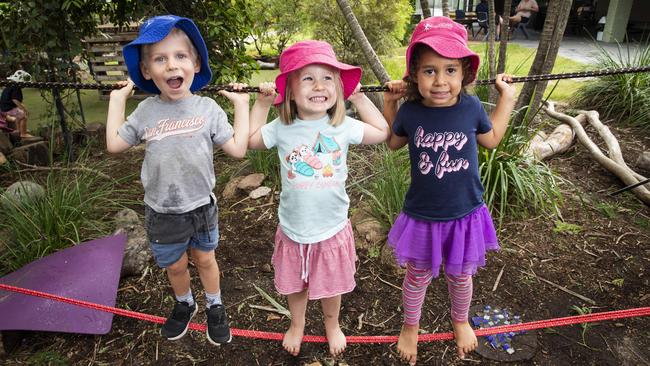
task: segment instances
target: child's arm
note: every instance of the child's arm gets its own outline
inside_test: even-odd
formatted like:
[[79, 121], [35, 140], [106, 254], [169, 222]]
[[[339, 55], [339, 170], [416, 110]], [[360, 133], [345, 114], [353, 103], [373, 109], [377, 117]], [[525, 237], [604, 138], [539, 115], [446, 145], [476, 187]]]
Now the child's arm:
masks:
[[496, 87], [499, 93], [500, 94], [495, 108], [490, 117], [493, 129], [486, 133], [477, 135], [478, 143], [485, 148], [492, 149], [498, 146], [506, 131], [511, 114], [514, 108], [516, 88], [511, 84], [507, 83], [512, 81], [512, 76], [505, 74], [500, 74], [496, 76]]
[[406, 137], [398, 136], [393, 133], [392, 127], [398, 111], [398, 101], [405, 95], [406, 89], [406, 83], [401, 80], [394, 80], [384, 84], [389, 88], [389, 92], [384, 92], [384, 108], [383, 115], [388, 123], [389, 127], [389, 133], [388, 138], [386, 141], [388, 147], [392, 150], [397, 150], [406, 145], [408, 141]]
[[270, 109], [276, 97], [275, 84], [272, 82], [264, 82], [259, 84], [260, 91], [252, 108], [251, 113], [251, 120], [250, 133], [248, 143], [249, 148], [254, 149], [266, 149], [262, 136], [261, 129], [266, 123]]
[[130, 79], [117, 83], [123, 87], [117, 90], [113, 90], [110, 94], [106, 128], [106, 135], [107, 151], [110, 153], [119, 153], [124, 151], [131, 147], [117, 132], [124, 122], [125, 120], [125, 114], [126, 102], [132, 93], [134, 84]]
[[364, 130], [362, 144], [377, 144], [386, 141], [390, 134], [389, 127], [385, 119], [381, 113], [365, 94], [359, 92], [361, 84], [358, 84], [354, 91], [348, 98], [355, 106], [359, 114], [360, 118], [364, 123]]
[[[219, 147], [225, 152], [225, 153], [234, 158], [243, 158], [246, 153], [248, 144], [249, 124], [249, 93], [231, 92], [221, 90], [219, 93], [229, 99], [234, 104], [234, 121], [233, 126], [234, 132], [234, 136]], [[247, 85], [246, 84], [234, 83], [230, 84], [235, 90], [239, 90]]]

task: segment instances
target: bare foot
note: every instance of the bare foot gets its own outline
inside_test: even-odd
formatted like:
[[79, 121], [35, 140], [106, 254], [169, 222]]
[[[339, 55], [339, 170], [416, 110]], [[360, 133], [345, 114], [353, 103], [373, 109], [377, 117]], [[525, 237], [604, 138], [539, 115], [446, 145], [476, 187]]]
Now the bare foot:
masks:
[[335, 324], [325, 324], [326, 336], [329, 344], [329, 348], [330, 354], [334, 357], [338, 357], [345, 349], [347, 344], [346, 338], [340, 327], [337, 321]]
[[294, 356], [298, 356], [300, 349], [304, 333], [304, 327], [300, 327], [291, 325], [287, 332], [285, 333], [282, 344], [284, 349], [290, 354]]
[[467, 321], [463, 322], [457, 322], [453, 322], [454, 336], [456, 341], [457, 349], [457, 353], [460, 359], [464, 359], [465, 355], [470, 352], [475, 350], [478, 345], [477, 338], [473, 330]]
[[419, 325], [409, 325], [403, 324], [399, 337], [397, 347], [400, 357], [411, 365], [415, 365], [417, 358], [417, 349], [418, 337]]

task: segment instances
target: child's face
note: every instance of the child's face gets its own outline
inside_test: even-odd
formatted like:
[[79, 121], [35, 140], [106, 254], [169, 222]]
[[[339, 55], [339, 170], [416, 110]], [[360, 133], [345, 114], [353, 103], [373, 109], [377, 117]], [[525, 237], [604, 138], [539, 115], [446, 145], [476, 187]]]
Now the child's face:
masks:
[[452, 106], [457, 103], [459, 95], [462, 89], [463, 75], [461, 60], [444, 58], [431, 50], [426, 50], [420, 55], [419, 64], [416, 76], [418, 90], [423, 98], [422, 103], [429, 107], [443, 107]]
[[152, 80], [161, 92], [160, 96], [162, 100], [171, 101], [178, 100], [192, 95], [190, 88], [194, 79], [194, 75], [200, 71], [200, 63], [192, 57], [192, 53], [187, 40], [177, 35], [171, 34], [162, 40], [150, 46], [145, 59], [142, 60], [141, 71], [145, 79]]
[[313, 64], [304, 67], [292, 73], [290, 78], [289, 85], [291, 93], [291, 99], [295, 101], [299, 118], [305, 120], [312, 120], [319, 119], [327, 115], [327, 111], [335, 105], [337, 100], [336, 75], [337, 70], [323, 65]]

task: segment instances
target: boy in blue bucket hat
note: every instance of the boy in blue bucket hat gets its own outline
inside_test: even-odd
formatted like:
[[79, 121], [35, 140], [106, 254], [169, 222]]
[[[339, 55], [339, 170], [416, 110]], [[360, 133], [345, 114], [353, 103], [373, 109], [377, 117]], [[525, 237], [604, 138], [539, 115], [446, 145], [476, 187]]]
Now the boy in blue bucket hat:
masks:
[[[220, 291], [219, 269], [215, 256], [219, 236], [217, 218], [216, 196], [212, 193], [216, 182], [213, 161], [213, 145], [218, 145], [226, 154], [240, 159], [246, 154], [249, 129], [249, 94], [220, 91], [234, 104], [234, 128], [228, 123], [226, 115], [213, 99], [192, 94], [210, 82], [211, 76], [206, 45], [198, 29], [192, 20], [174, 15], [164, 15], [148, 19], [141, 25], [138, 38], [124, 47], [123, 52], [130, 79], [120, 83], [124, 87], [111, 92], [107, 120], [107, 150], [112, 153], [122, 152], [144, 141], [146, 148], [141, 173], [141, 180], [144, 187], [145, 224], [153, 255], [158, 265], [165, 269], [176, 299], [173, 311], [162, 327], [161, 334], [169, 340], [179, 339], [186, 334], [191, 318], [199, 311], [190, 287], [187, 250], [188, 246], [205, 291], [207, 303], [207, 339], [215, 345], [230, 342], [232, 338]], [[134, 86], [157, 95], [144, 99], [125, 121], [125, 104]], [[241, 89], [245, 84], [232, 84], [233, 89]]]

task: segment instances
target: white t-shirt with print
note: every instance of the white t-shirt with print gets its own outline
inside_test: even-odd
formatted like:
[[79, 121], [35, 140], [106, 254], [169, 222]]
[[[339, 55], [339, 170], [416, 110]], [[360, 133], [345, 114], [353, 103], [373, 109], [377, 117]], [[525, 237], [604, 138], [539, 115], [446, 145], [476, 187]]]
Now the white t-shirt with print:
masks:
[[261, 131], [264, 143], [267, 148], [277, 147], [281, 166], [282, 186], [278, 216], [281, 228], [288, 237], [299, 243], [314, 243], [328, 239], [344, 228], [348, 220], [349, 200], [345, 188], [348, 170], [347, 163], [348, 145], [362, 142], [364, 128], [362, 122], [346, 116], [343, 122], [336, 127], [329, 124], [329, 115], [319, 120], [304, 120], [296, 119], [288, 126], [277, 119], [263, 126]]

